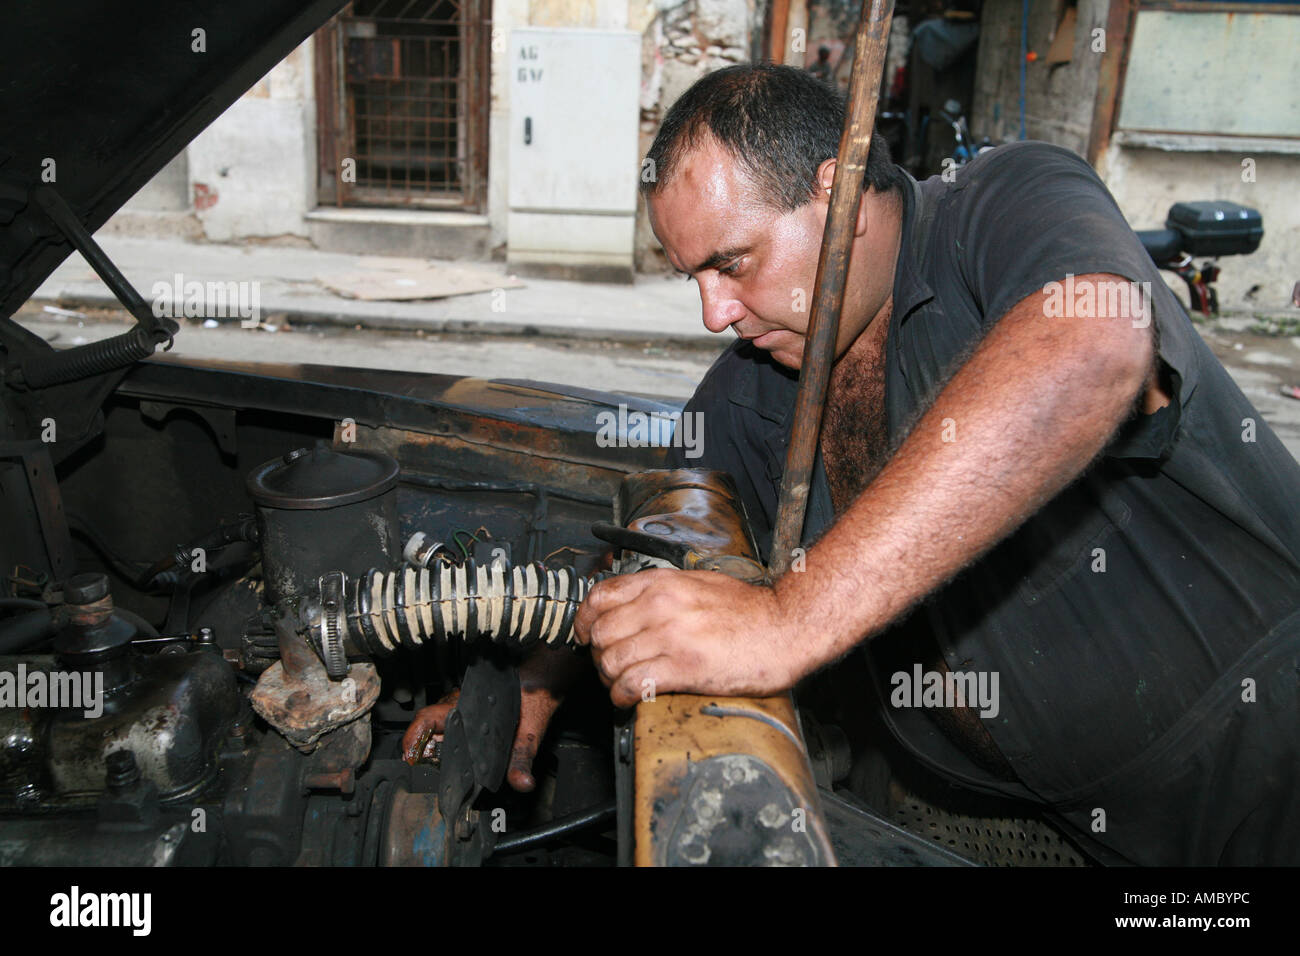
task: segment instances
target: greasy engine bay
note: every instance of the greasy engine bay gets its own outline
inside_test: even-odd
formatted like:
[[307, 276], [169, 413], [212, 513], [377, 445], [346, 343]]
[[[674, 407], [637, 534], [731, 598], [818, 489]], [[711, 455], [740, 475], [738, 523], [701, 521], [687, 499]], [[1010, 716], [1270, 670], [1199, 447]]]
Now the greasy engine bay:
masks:
[[[102, 692], [102, 709], [0, 706], [0, 862], [11, 864], [348, 865], [609, 864], [632, 855], [630, 827], [615, 823], [618, 788], [630, 824], [631, 767], [616, 756], [615, 714], [593, 673], [561, 709], [536, 764], [536, 792], [518, 795], [503, 782], [520, 707], [517, 662], [536, 643], [568, 646], [578, 604], [599, 577], [670, 564], [762, 579], [739, 501], [727, 475], [695, 471], [623, 472], [603, 462], [576, 463], [572, 448], [589, 445], [552, 412], [544, 427], [512, 426], [446, 405], [430, 434], [399, 427], [415, 411], [403, 397], [387, 396], [390, 425], [368, 425], [364, 402], [352, 418], [285, 414], [287, 406], [359, 405], [354, 391], [327, 381], [348, 372], [305, 368], [284, 380], [158, 360], [138, 366], [106, 404], [102, 433], [55, 466], [48, 446], [27, 448], [26, 465], [0, 471], [5, 484], [4, 602], [0, 609], [0, 672], [79, 676]], [[434, 762], [404, 763], [399, 741], [417, 711], [458, 686], [461, 692]], [[827, 862], [825, 833], [817, 827], [779, 848], [793, 862]], [[512, 403], [539, 393], [516, 384], [446, 380], [461, 401], [474, 389]], [[256, 397], [279, 412], [222, 407], [222, 394]], [[179, 400], [177, 385], [198, 375], [210, 400]], [[401, 373], [359, 373], [396, 389]], [[501, 479], [505, 469], [537, 481]]]

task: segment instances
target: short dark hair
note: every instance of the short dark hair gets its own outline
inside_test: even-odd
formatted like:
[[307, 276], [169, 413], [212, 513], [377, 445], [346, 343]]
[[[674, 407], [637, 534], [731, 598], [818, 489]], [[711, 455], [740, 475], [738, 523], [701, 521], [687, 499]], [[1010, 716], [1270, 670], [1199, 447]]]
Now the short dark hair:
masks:
[[[732, 66], [707, 74], [691, 86], [670, 108], [647, 155], [651, 176], [642, 175], [641, 192], [647, 196], [654, 195], [674, 177], [678, 163], [709, 134], [732, 154], [758, 190], [760, 200], [785, 213], [808, 203], [817, 190], [816, 172], [823, 160], [836, 158], [846, 110], [845, 95], [802, 69], [770, 64]], [[880, 191], [901, 190], [902, 182], [882, 134], [873, 133], [864, 184]]]

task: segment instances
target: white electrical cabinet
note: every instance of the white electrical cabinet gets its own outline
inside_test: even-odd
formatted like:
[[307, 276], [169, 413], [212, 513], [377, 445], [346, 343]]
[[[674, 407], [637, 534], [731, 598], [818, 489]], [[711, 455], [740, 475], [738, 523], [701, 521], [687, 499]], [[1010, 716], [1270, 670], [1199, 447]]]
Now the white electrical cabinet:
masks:
[[640, 169], [638, 149], [641, 36], [630, 31], [525, 28], [512, 31], [510, 47], [510, 97], [507, 255], [509, 266], [523, 273], [631, 282], [637, 189]]

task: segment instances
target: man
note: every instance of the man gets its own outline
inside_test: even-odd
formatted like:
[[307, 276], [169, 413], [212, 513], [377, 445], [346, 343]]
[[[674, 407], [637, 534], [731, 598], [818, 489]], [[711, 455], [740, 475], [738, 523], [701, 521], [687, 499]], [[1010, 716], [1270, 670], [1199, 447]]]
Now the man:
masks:
[[[1105, 859], [1148, 864], [1297, 862], [1300, 811], [1293, 796], [1300, 763], [1295, 744], [1300, 675], [1300, 469], [1199, 338], [1095, 174], [1079, 157], [1046, 144], [1016, 143], [980, 157], [953, 177], [916, 184], [875, 143], [859, 212], [799, 572], [759, 589], [718, 574], [649, 570], [597, 586], [575, 621], [616, 704], [632, 706], [648, 678], [658, 691], [761, 695], [782, 691], [864, 644], [893, 733], [916, 758], [966, 787], [1039, 802]], [[735, 477], [762, 547], [769, 547], [843, 113], [840, 96], [801, 71], [760, 65], [706, 75], [672, 107], [650, 152], [658, 177], [644, 187], [651, 224], [673, 266], [699, 283], [705, 327], [741, 337], [711, 368], [686, 410], [705, 414], [704, 457], [689, 464], [726, 469]], [[1000, 692], [987, 707], [912, 708], [913, 697], [890, 693], [911, 672], [983, 674]]]
[[817, 60], [807, 69], [810, 74], [824, 83], [834, 84], [834, 75], [830, 60], [831, 50], [829, 46], [823, 44], [819, 46]]

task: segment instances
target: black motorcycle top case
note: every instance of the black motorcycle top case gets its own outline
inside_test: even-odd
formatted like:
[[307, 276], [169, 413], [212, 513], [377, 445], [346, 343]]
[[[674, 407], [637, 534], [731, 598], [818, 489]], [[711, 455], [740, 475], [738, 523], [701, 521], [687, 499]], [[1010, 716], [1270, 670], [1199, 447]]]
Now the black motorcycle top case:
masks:
[[1177, 230], [1184, 236], [1183, 251], [1192, 255], [1214, 256], [1252, 253], [1257, 249], [1263, 236], [1262, 217], [1258, 210], [1228, 201], [1178, 202], [1171, 207], [1166, 222], [1166, 228]]

